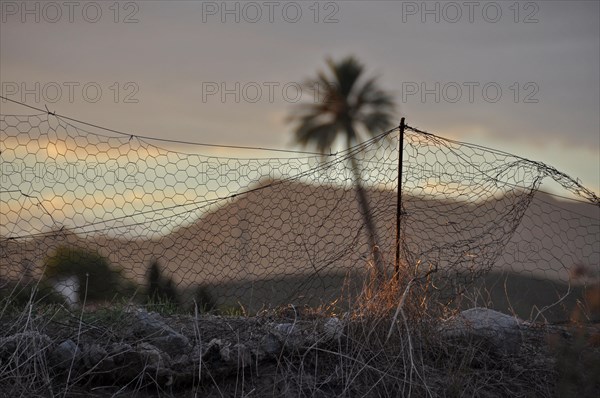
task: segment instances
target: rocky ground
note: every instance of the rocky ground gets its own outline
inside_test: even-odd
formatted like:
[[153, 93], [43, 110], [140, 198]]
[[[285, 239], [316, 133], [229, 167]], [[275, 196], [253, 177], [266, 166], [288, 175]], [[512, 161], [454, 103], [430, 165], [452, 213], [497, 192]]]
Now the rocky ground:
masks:
[[4, 312], [0, 318], [0, 396], [79, 397], [289, 397], [322, 397], [473, 396], [487, 397], [514, 396], [599, 396], [600, 382], [593, 376], [600, 373], [600, 353], [593, 340], [594, 330], [578, 331], [528, 325], [508, 315], [477, 309], [464, 312], [446, 320], [413, 327], [397, 319], [370, 319], [349, 314], [334, 316], [290, 307], [252, 317], [232, 317], [208, 315], [163, 315], [136, 307], [73, 312], [57, 307], [32, 308]]

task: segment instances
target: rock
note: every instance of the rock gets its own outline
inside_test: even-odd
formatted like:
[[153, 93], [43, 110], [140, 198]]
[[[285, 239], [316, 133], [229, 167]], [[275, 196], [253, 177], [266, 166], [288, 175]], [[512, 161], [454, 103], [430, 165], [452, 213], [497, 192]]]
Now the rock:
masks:
[[79, 303], [79, 291], [80, 287], [79, 278], [74, 275], [71, 275], [58, 279], [53, 283], [53, 287], [55, 291], [64, 297], [67, 305], [72, 309], [77, 307]]
[[473, 308], [464, 311], [457, 315], [446, 320], [441, 326], [440, 331], [444, 337], [452, 339], [458, 339], [483, 342], [485, 346], [494, 351], [504, 354], [516, 354], [520, 351], [520, 347], [522, 342], [522, 336], [520, 328], [521, 322], [513, 316], [507, 315], [490, 309], [482, 308]]
[[337, 340], [342, 336], [343, 330], [343, 324], [337, 317], [332, 317], [327, 319], [323, 325], [323, 329], [324, 335], [327, 339], [333, 340], [333, 339]]
[[82, 359], [85, 366], [90, 369], [99, 366], [102, 362], [102, 369], [110, 369], [112, 364], [113, 366], [115, 361], [108, 357], [108, 353], [104, 348], [97, 344], [90, 344], [82, 350]]
[[295, 349], [300, 347], [303, 343], [302, 333], [300, 331], [299, 327], [294, 323], [283, 323], [281, 324], [277, 324], [272, 328], [272, 333], [279, 341], [284, 347]]
[[118, 375], [130, 379], [138, 377], [143, 374], [152, 374], [156, 377], [168, 377], [170, 373], [168, 369], [170, 362], [169, 356], [151, 344], [145, 342], [141, 342], [130, 348], [130, 350], [124, 351], [119, 354], [120, 370]]
[[166, 336], [177, 333], [176, 331], [166, 324], [158, 313], [148, 312], [142, 309], [137, 309], [132, 311], [135, 317], [138, 322], [135, 326], [135, 333], [146, 337], [151, 337]]
[[260, 351], [261, 351], [268, 355], [273, 355], [278, 354], [281, 350], [282, 346], [278, 338], [272, 333], [268, 333], [262, 337], [260, 344]]
[[0, 337], [0, 358], [4, 359], [13, 358], [16, 352], [21, 352], [28, 357], [33, 353], [36, 354], [40, 353], [52, 346], [52, 340], [47, 335], [32, 331], [18, 333], [5, 337]]
[[132, 350], [131, 344], [123, 343], [111, 343], [107, 349], [108, 355], [114, 362], [115, 364], [119, 365], [123, 365], [125, 355]]
[[236, 372], [240, 369], [251, 365], [256, 354], [245, 344], [241, 343], [233, 344], [230, 342], [214, 338], [206, 346], [202, 355], [202, 361], [211, 371], [213, 375], [218, 374], [227, 374], [232, 372]]
[[214, 338], [208, 343], [201, 354], [201, 359], [205, 362], [210, 363], [215, 362], [221, 359], [222, 355], [221, 351], [224, 344], [222, 340]]
[[239, 343], [232, 346], [228, 344], [222, 344], [219, 351], [221, 360], [227, 364], [232, 365], [236, 367], [244, 367], [250, 365], [251, 361], [251, 351], [243, 344]]
[[64, 341], [55, 347], [50, 354], [50, 358], [53, 363], [58, 367], [66, 369], [77, 364], [78, 358], [81, 354], [80, 350], [74, 342], [70, 339]]
[[193, 369], [193, 364], [192, 364], [190, 356], [186, 354], [183, 354], [173, 359], [171, 364], [171, 368], [175, 370], [180, 370], [180, 371], [189, 369], [191, 366]]
[[189, 339], [181, 334], [176, 333], [169, 335], [150, 339], [150, 343], [165, 352], [167, 352], [171, 355], [175, 356], [177, 355], [181, 355], [189, 351], [191, 348], [189, 344]]
[[163, 321], [160, 315], [156, 313], [150, 313], [141, 309], [136, 309], [134, 313], [138, 322], [134, 328], [134, 332], [138, 335], [147, 338], [151, 344], [158, 348], [173, 355], [180, 355], [189, 352], [192, 348], [188, 338], [182, 334], [177, 332]]
[[139, 356], [144, 365], [152, 369], [160, 369], [165, 367], [165, 362], [164, 358], [165, 354], [163, 353], [156, 347], [151, 344], [145, 343], [141, 343], [136, 347], [135, 351]]
[[294, 323], [283, 323], [281, 324], [277, 324], [274, 326], [274, 330], [279, 334], [286, 337], [290, 335], [294, 334], [298, 331], [297, 330]]
[[238, 343], [233, 346], [231, 351], [235, 356], [234, 360], [242, 367], [248, 367], [252, 362], [252, 354], [250, 349], [246, 345], [241, 343]]

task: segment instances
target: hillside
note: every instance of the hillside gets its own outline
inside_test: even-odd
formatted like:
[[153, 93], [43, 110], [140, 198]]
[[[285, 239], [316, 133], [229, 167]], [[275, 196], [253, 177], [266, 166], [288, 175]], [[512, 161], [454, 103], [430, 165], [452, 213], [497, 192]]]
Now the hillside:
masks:
[[[262, 281], [285, 278], [310, 278], [312, 285], [328, 291], [341, 291], [340, 280], [327, 282], [326, 275], [358, 274], [364, 270], [369, 253], [354, 190], [331, 186], [318, 186], [295, 182], [272, 181], [253, 190], [222, 202], [220, 206], [189, 225], [176, 229], [167, 235], [154, 239], [89, 234], [80, 236], [70, 231], [61, 231], [23, 240], [0, 240], [1, 279], [15, 280], [23, 275], [33, 278], [39, 276], [44, 259], [59, 245], [77, 246], [97, 250], [115, 266], [122, 268], [126, 276], [140, 284], [144, 283], [147, 266], [155, 258], [182, 290], [196, 285], [236, 285], [239, 298], [250, 294], [266, 297], [272, 294]], [[547, 278], [567, 283], [572, 266], [581, 263], [598, 270], [600, 250], [600, 208], [582, 203], [566, 203], [538, 191], [530, 204], [527, 194], [516, 191], [513, 195], [478, 203], [456, 200], [441, 200], [404, 195], [403, 246], [422, 267], [436, 266], [458, 277], [475, 276], [490, 270], [515, 272], [527, 277]], [[368, 193], [379, 236], [381, 250], [391, 272], [395, 251], [396, 192], [371, 189]], [[525, 211], [520, 225], [514, 221]], [[301, 295], [310, 296], [305, 290]]]

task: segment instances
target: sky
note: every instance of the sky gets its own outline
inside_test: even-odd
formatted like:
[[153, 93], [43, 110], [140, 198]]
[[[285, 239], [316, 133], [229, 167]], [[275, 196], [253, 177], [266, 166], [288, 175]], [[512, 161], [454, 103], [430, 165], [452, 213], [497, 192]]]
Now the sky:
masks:
[[[228, 2], [214, 1], [44, 2], [2, 1], [0, 27], [0, 79], [2, 96], [77, 119], [137, 135], [218, 144], [294, 149], [292, 126], [285, 119], [299, 102], [312, 100], [306, 92], [298, 92], [298, 85], [325, 68], [327, 56], [335, 60], [353, 54], [365, 65], [367, 76], [378, 76], [381, 87], [391, 92], [397, 103], [398, 120], [405, 116], [409, 125], [446, 137], [491, 147], [548, 164], [579, 180], [596, 193], [600, 192], [600, 1], [449, 1], [272, 1]], [[241, 150], [201, 148], [197, 151], [226, 156], [255, 156]], [[0, 100], [0, 114], [31, 113], [25, 108]]]

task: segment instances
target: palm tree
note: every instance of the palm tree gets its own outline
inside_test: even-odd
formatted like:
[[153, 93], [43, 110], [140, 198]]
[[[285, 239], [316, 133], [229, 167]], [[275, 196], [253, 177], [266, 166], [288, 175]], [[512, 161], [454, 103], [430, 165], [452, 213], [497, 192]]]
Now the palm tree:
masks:
[[[294, 132], [296, 141], [304, 147], [312, 145], [324, 154], [336, 140], [343, 139], [348, 149], [360, 142], [365, 134], [372, 136], [379, 134], [392, 126], [395, 105], [391, 95], [378, 87], [376, 76], [363, 81], [364, 67], [356, 58], [349, 56], [337, 62], [327, 58], [327, 63], [329, 75], [319, 71], [316, 79], [310, 80], [303, 85], [319, 100], [309, 104], [300, 104], [289, 120], [296, 123]], [[377, 236], [366, 194], [361, 181], [361, 172], [359, 163], [351, 151], [350, 160], [358, 199], [368, 237], [374, 256], [377, 278], [384, 277], [384, 267], [377, 246]]]

